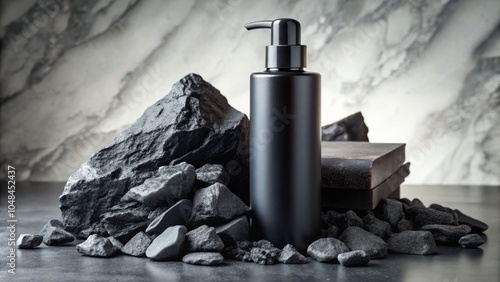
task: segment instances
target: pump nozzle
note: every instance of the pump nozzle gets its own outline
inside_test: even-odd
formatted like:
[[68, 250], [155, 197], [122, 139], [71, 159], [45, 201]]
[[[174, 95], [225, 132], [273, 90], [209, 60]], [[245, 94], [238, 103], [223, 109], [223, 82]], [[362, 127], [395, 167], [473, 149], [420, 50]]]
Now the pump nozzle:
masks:
[[274, 69], [276, 68], [281, 69], [302, 68], [306, 67], [306, 46], [300, 45], [301, 39], [300, 23], [293, 19], [284, 18], [280, 19], [258, 21], [246, 24], [245, 27], [248, 30], [263, 28], [267, 28], [271, 29], [271, 45], [266, 46], [266, 68]]

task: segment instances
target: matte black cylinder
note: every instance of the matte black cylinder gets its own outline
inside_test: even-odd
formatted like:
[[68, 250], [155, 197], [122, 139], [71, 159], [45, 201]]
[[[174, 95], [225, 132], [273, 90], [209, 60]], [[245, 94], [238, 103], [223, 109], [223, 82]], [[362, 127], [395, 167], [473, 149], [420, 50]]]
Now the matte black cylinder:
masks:
[[269, 71], [251, 74], [250, 143], [250, 196], [252, 212], [252, 231], [253, 239], [265, 239], [270, 241], [277, 247], [281, 248], [290, 243], [301, 252], [305, 252], [309, 244], [317, 237], [320, 227], [320, 216], [321, 149], [320, 136], [320, 100], [321, 78], [319, 74], [302, 71]]

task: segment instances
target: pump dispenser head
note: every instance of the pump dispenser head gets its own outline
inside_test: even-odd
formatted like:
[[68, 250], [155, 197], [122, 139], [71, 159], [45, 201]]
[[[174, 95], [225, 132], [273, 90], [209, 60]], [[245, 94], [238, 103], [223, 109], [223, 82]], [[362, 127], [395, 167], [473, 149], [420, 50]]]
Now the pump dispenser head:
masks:
[[306, 46], [301, 44], [301, 35], [300, 24], [297, 20], [286, 18], [282, 18], [280, 19], [259, 21], [246, 24], [245, 29], [250, 30], [261, 28], [267, 28], [271, 29], [271, 45], [266, 46], [266, 69], [286, 69], [290, 70], [297, 69], [301, 69], [306, 67]]

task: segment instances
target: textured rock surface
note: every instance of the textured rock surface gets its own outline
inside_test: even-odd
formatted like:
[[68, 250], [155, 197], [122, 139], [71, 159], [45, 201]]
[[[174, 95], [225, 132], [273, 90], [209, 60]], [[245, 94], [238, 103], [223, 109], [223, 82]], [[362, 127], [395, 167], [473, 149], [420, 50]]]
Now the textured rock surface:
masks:
[[145, 230], [148, 223], [148, 216], [151, 211], [149, 207], [146, 207], [137, 203], [121, 203], [115, 206], [114, 206], [107, 212], [101, 215], [101, 222], [107, 233], [108, 234], [117, 238], [125, 242], [135, 235], [137, 232]]
[[391, 227], [389, 223], [385, 221], [379, 219], [374, 216], [374, 215], [369, 214], [363, 217], [363, 219], [366, 230], [371, 233], [385, 240], [385, 239], [389, 237], [391, 233]]
[[307, 261], [306, 257], [299, 253], [292, 245], [288, 244], [282, 249], [277, 259], [279, 262], [287, 264], [298, 264], [307, 263]]
[[342, 253], [348, 252], [349, 250], [348, 246], [340, 240], [333, 238], [323, 238], [318, 240], [317, 240], [310, 244], [307, 249], [307, 254], [314, 258], [316, 260], [320, 262], [333, 262], [337, 261], [337, 256]]
[[403, 218], [398, 222], [397, 226], [397, 230], [400, 232], [404, 231], [413, 230], [413, 223], [405, 218]]
[[484, 244], [485, 240], [484, 239], [481, 235], [477, 234], [469, 234], [460, 238], [458, 242], [461, 246], [465, 247], [472, 248], [478, 247]]
[[447, 212], [440, 211], [433, 209], [422, 207], [418, 205], [415, 205], [410, 207], [405, 210], [405, 214], [408, 219], [412, 221], [415, 229], [419, 229], [421, 227], [425, 225], [433, 224], [450, 225], [454, 225], [455, 221], [453, 220], [453, 216]]
[[142, 231], [138, 233], [133, 237], [121, 248], [121, 252], [128, 255], [142, 257], [140, 256], [145, 256], [145, 253], [148, 247], [149, 247], [153, 240], [146, 233]]
[[117, 248], [117, 250], [121, 251], [121, 250], [124, 246], [124, 244], [120, 241], [114, 237], [113, 236], [110, 236], [106, 238]]
[[339, 238], [341, 241], [345, 243], [350, 250], [364, 250], [369, 254], [371, 259], [383, 258], [387, 256], [388, 247], [385, 241], [379, 237], [372, 234], [358, 227], [348, 227]]
[[351, 227], [352, 226], [357, 226], [363, 228], [365, 228], [365, 225], [363, 219], [360, 218], [354, 211], [350, 210], [349, 209], [346, 213], [346, 216], [347, 226]]
[[339, 232], [343, 232], [347, 226], [346, 214], [344, 213], [342, 214], [337, 212], [333, 210], [328, 210], [327, 213], [322, 216], [322, 219], [327, 225], [332, 226], [336, 226], [339, 230]]
[[87, 256], [100, 257], [110, 257], [116, 254], [118, 250], [108, 239], [97, 234], [91, 234], [85, 241], [81, 243], [76, 246], [77, 251], [82, 254]]
[[338, 261], [344, 266], [350, 267], [355, 266], [366, 266], [370, 261], [370, 255], [366, 252], [362, 250], [354, 250], [356, 251], [345, 252], [347, 253], [342, 253], [337, 256]]
[[188, 222], [191, 215], [192, 207], [192, 201], [188, 199], [182, 199], [176, 203], [171, 207], [167, 210], [158, 216], [150, 223], [146, 229], [146, 233], [150, 235], [156, 234], [160, 234], [166, 229], [171, 226], [178, 225], [182, 225], [186, 226]]
[[339, 228], [335, 226], [330, 226], [326, 231], [326, 236], [328, 237], [337, 238], [339, 234]]
[[436, 243], [447, 244], [457, 244], [459, 239], [464, 236], [471, 232], [471, 228], [466, 225], [460, 225], [456, 226], [452, 225], [448, 225], [430, 224], [431, 225], [426, 225], [420, 228], [422, 230], [430, 231], [436, 242]]
[[206, 164], [196, 170], [196, 179], [202, 187], [211, 185], [216, 183], [220, 183], [226, 185], [224, 186], [229, 186], [230, 179], [229, 175], [221, 164]]
[[159, 204], [170, 206], [178, 201], [187, 197], [193, 186], [196, 179], [195, 168], [191, 165], [184, 162], [173, 166], [163, 166], [158, 169], [157, 175], [151, 178], [147, 179], [140, 185], [132, 188], [122, 197], [122, 201], [137, 201], [153, 209], [158, 207]]
[[39, 235], [27, 234], [21, 234], [16, 242], [16, 244], [17, 248], [22, 249], [30, 249], [38, 246], [42, 243], [43, 239], [43, 236]]
[[360, 111], [356, 113], [351, 115], [331, 124], [322, 127], [322, 141], [369, 141], [367, 134], [368, 134], [368, 128], [364, 122], [364, 118]]
[[454, 211], [456, 212], [459, 224], [464, 224], [469, 226], [472, 230], [472, 232], [477, 233], [481, 233], [487, 230], [489, 226], [485, 223], [481, 221], [471, 217], [463, 213], [459, 210], [455, 209]]
[[225, 245], [233, 245], [235, 242], [240, 241], [248, 240], [249, 238], [250, 227], [249, 222], [246, 216], [241, 216], [236, 218], [225, 224], [216, 227], [216, 231], [217, 235], [221, 238]]
[[40, 232], [40, 235], [43, 236], [43, 243], [48, 246], [57, 245], [68, 243], [74, 241], [74, 236], [70, 233], [65, 230], [61, 221], [54, 219], [52, 219], [44, 226]]
[[444, 212], [447, 212], [452, 215], [453, 219], [455, 223], [455, 225], [458, 225], [458, 216], [456, 212], [452, 209], [448, 207], [446, 207], [436, 203], [434, 203], [429, 206], [429, 208], [430, 208]]
[[379, 204], [378, 208], [377, 206], [377, 211], [381, 219], [387, 222], [392, 226], [390, 227], [396, 228], [398, 223], [404, 215], [403, 212], [403, 207], [402, 203], [396, 200], [390, 199], [383, 199]]
[[214, 227], [210, 227], [206, 225], [202, 225], [202, 226], [190, 231], [186, 235], [186, 250], [189, 252], [202, 252], [213, 251], [220, 252], [224, 248], [224, 244], [220, 237], [217, 235]]
[[216, 252], [194, 252], [196, 253], [192, 253], [185, 255], [182, 259], [182, 261], [189, 264], [199, 265], [212, 266], [219, 265], [223, 262], [224, 258], [220, 253]]
[[395, 234], [387, 240], [388, 247], [391, 252], [403, 254], [407, 254], [426, 255], [434, 254], [438, 253], [435, 241], [431, 233], [427, 231], [403, 231], [403, 232]]
[[216, 226], [223, 224], [236, 217], [245, 213], [249, 210], [245, 203], [234, 194], [225, 186], [219, 182], [208, 187], [199, 189], [195, 192], [193, 200], [193, 208], [190, 220], [190, 225], [196, 227], [205, 224], [212, 226]]
[[247, 261], [249, 262], [253, 261], [255, 263], [263, 265], [270, 265], [275, 264], [278, 258], [278, 256], [281, 251], [280, 249], [272, 247], [271, 248], [259, 247], [253, 247], [248, 254], [247, 252], [242, 259], [243, 261]]
[[185, 236], [187, 232], [187, 228], [185, 226], [177, 225], [168, 228], [162, 233], [155, 238], [146, 251], [146, 255], [147, 257], [158, 261], [175, 259], [182, 254], [183, 244], [185, 240]]
[[75, 172], [68, 180], [59, 201], [65, 228], [72, 233], [80, 233], [85, 236], [95, 231], [100, 231], [99, 216], [118, 203], [121, 198], [131, 188], [140, 185], [147, 179], [152, 177], [161, 166], [186, 162], [198, 167], [208, 163], [219, 163], [234, 168], [231, 181], [233, 191], [244, 200], [248, 200], [248, 159], [247, 155], [248, 141], [248, 118], [230, 106], [224, 96], [210, 84], [203, 80], [201, 76], [194, 74], [189, 74], [173, 85], [170, 93], [147, 109], [138, 120], [122, 132], [109, 144], [96, 153]]

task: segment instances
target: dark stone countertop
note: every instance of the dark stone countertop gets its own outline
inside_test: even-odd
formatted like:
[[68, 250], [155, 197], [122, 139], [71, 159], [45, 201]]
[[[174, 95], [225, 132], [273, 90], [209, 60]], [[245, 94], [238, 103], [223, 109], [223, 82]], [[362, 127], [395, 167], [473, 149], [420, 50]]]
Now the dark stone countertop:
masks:
[[[7, 206], [6, 189], [1, 189], [0, 222], [0, 281], [385, 281], [500, 281], [500, 186], [420, 186], [404, 185], [401, 189], [401, 196], [412, 199], [416, 197], [422, 200], [426, 206], [435, 203], [459, 209], [469, 215], [487, 223], [489, 228], [485, 233], [488, 241], [478, 249], [467, 249], [459, 247], [439, 246], [439, 254], [430, 256], [390, 254], [386, 259], [371, 261], [368, 267], [349, 268], [336, 264], [324, 264], [311, 260], [307, 265], [289, 265], [279, 264], [268, 266], [227, 260], [222, 266], [214, 267], [189, 265], [181, 262], [159, 262], [123, 255], [109, 259], [102, 259], [82, 256], [75, 249], [76, 241], [70, 246], [48, 247], [44, 245], [31, 250], [16, 250], [16, 276], [7, 273], [6, 257], [8, 253]], [[16, 193], [16, 238], [22, 233], [38, 233], [48, 220], [61, 217], [58, 205], [58, 197], [62, 191], [65, 183], [46, 183], [18, 185]]]

